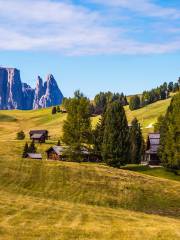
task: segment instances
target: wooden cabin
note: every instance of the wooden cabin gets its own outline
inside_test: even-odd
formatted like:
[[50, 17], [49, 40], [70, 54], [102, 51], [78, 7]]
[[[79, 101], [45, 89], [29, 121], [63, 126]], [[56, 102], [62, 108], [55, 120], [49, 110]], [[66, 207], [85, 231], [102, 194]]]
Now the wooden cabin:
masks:
[[[67, 154], [68, 150], [61, 146], [52, 146], [46, 151], [47, 155], [47, 159], [54, 160], [59, 160], [64, 161], [68, 159], [69, 159], [68, 152]], [[74, 153], [81, 156], [83, 160], [81, 161], [88, 162], [100, 162], [102, 160], [100, 156], [99, 158], [99, 155], [90, 153], [86, 148], [83, 148], [80, 153]]]
[[42, 160], [42, 155], [37, 153], [28, 153], [27, 156], [27, 158], [37, 160]]
[[147, 144], [146, 159], [149, 165], [159, 165], [160, 163], [160, 161], [158, 155], [158, 149], [160, 145], [160, 134], [158, 133], [150, 133], [148, 136]]
[[47, 159], [56, 160], [65, 160], [64, 156], [63, 155], [64, 148], [61, 146], [53, 146], [51, 147], [46, 151], [47, 155]]
[[48, 135], [48, 131], [46, 130], [32, 130], [29, 132], [30, 138], [30, 139], [34, 141], [34, 142], [45, 143], [46, 139], [47, 141], [49, 137]]

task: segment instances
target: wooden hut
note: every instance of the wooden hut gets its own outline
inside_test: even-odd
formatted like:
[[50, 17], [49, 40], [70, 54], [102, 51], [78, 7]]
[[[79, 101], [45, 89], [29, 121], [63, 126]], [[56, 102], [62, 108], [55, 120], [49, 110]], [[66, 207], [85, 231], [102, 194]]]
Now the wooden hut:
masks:
[[30, 139], [36, 142], [43, 143], [45, 143], [46, 139], [47, 141], [49, 137], [48, 135], [48, 131], [46, 130], [32, 130], [29, 132], [30, 138]]
[[46, 151], [47, 155], [47, 159], [56, 160], [65, 160], [63, 154], [64, 148], [61, 146], [53, 146], [51, 147]]
[[[54, 160], [59, 160], [64, 161], [70, 158], [69, 152], [70, 154], [71, 150], [68, 151], [68, 149], [61, 146], [52, 146], [46, 151], [47, 155], [47, 159]], [[102, 160], [100, 156], [96, 154], [92, 154], [88, 149], [84, 148], [82, 148], [80, 152], [73, 152], [74, 155], [81, 156], [82, 160], [82, 161], [87, 162], [100, 162]]]
[[149, 165], [159, 165], [160, 163], [160, 161], [158, 155], [158, 150], [160, 143], [160, 134], [158, 133], [151, 133], [148, 135], [147, 148], [146, 155], [146, 159]]

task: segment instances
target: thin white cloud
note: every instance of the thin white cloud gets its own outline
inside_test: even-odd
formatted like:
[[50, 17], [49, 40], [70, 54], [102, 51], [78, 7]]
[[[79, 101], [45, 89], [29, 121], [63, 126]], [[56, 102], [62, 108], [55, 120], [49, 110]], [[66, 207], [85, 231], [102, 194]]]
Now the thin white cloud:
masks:
[[[41, 51], [48, 50], [58, 51], [61, 53], [69, 55], [87, 55], [110, 54], [141, 54], [164, 53], [180, 50], [180, 41], [176, 39], [169, 42], [159, 44], [155, 42], [146, 43], [142, 41], [141, 42], [134, 39], [126, 34], [131, 28], [126, 29], [119, 24], [114, 25], [109, 23], [110, 19], [105, 16], [100, 12], [70, 3], [66, 1], [38, 0], [0, 0], [0, 50], [37, 50]], [[111, 5], [120, 4], [117, 6], [131, 6], [126, 3], [131, 1], [115, 0], [111, 0]], [[153, 8], [149, 2], [144, 0], [132, 0], [141, 3], [148, 3]], [[147, 10], [149, 5], [145, 5], [140, 7]], [[104, 4], [110, 1], [103, 0]], [[97, 2], [101, 2], [101, 0], [92, 0]]]
[[109, 6], [114, 7], [116, 7], [128, 9], [134, 12], [137, 12], [143, 14], [144, 16], [157, 17], [163, 17], [180, 18], [180, 11], [174, 8], [166, 7], [162, 7], [152, 2], [154, 1], [150, 0], [88, 0], [91, 2]]

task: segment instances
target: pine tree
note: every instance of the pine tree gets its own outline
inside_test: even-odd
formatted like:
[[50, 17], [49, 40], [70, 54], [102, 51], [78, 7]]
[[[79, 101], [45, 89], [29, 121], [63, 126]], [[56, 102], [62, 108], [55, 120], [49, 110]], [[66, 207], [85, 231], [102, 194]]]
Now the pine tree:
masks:
[[101, 118], [97, 124], [95, 129], [93, 131], [93, 142], [94, 150], [95, 154], [99, 154], [97, 155], [102, 156], [102, 147], [104, 132], [104, 113], [101, 117]]
[[53, 107], [52, 108], [52, 114], [56, 114], [57, 110], [55, 106]]
[[[69, 146], [69, 151], [73, 153], [78, 153], [79, 151], [79, 155], [80, 155], [82, 147], [86, 144], [90, 144], [91, 140], [91, 122], [89, 108], [90, 101], [81, 93], [78, 91], [74, 93], [74, 98], [68, 99], [66, 103], [66, 106], [68, 114], [63, 126], [63, 142], [67, 145]], [[73, 160], [75, 160], [80, 157], [78, 156], [74, 156], [77, 158]]]
[[123, 106], [117, 101], [114, 102], [109, 104], [106, 111], [105, 115], [104, 126], [104, 132], [102, 148], [102, 153], [104, 161], [109, 165], [116, 167], [119, 167], [127, 163], [129, 158], [129, 130], [127, 120]]
[[37, 149], [35, 145], [34, 141], [32, 141], [29, 147], [28, 152], [31, 153], [36, 153]]
[[165, 116], [165, 120], [162, 123], [160, 127], [160, 132], [161, 136], [160, 143], [159, 156], [163, 165], [168, 168], [176, 170], [180, 169], [180, 115], [179, 111], [180, 107], [180, 92], [173, 97], [173, 98]]
[[27, 158], [27, 156], [29, 149], [28, 143], [26, 141], [26, 143], [23, 150], [22, 156], [23, 158]]
[[57, 106], [56, 111], [56, 112], [60, 113], [61, 112], [60, 107], [61, 106]]
[[61, 144], [60, 140], [58, 140], [57, 145], [57, 146], [61, 146]]
[[144, 142], [142, 134], [140, 125], [137, 119], [135, 118], [134, 118], [131, 124], [130, 133], [130, 159], [131, 163], [139, 164], [141, 161], [143, 154], [144, 146]]

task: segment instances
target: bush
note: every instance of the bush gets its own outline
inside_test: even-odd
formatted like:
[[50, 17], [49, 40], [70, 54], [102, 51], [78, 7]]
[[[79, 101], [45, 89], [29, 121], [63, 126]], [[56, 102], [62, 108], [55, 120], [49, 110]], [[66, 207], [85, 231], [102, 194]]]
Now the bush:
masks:
[[21, 131], [17, 133], [17, 140], [24, 140], [25, 138], [25, 133], [22, 131]]
[[129, 107], [131, 111], [135, 110], [140, 108], [141, 102], [140, 97], [137, 95], [136, 95], [130, 98], [130, 100]]

